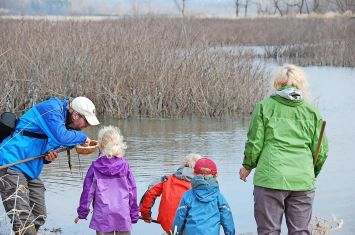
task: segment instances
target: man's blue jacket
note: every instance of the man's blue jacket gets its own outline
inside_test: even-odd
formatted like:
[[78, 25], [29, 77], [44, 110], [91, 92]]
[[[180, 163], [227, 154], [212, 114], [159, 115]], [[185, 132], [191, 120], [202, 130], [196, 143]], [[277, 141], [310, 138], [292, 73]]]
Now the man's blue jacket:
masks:
[[[51, 98], [34, 106], [21, 116], [13, 134], [5, 139], [0, 144], [0, 165], [4, 165], [42, 154], [46, 153], [50, 150], [53, 150], [61, 146], [74, 146], [85, 142], [87, 137], [82, 131], [70, 130], [66, 128], [65, 124], [67, 116], [67, 107], [70, 99], [61, 100], [57, 98]], [[38, 159], [10, 167], [10, 169], [21, 172], [28, 176], [31, 179], [37, 179], [42, 170], [44, 162], [44, 158], [38, 158]], [[47, 135], [48, 139], [42, 139], [26, 136], [20, 133], [21, 130]]]

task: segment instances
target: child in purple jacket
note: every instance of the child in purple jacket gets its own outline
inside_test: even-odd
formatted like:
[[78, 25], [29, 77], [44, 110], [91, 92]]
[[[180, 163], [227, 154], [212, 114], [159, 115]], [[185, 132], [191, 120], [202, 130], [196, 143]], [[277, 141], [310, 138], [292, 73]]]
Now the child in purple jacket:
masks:
[[123, 157], [126, 146], [118, 128], [111, 126], [101, 128], [98, 135], [99, 151], [100, 149], [99, 158], [93, 162], [88, 171], [84, 181], [83, 190], [80, 199], [80, 205], [77, 210], [78, 216], [74, 222], [76, 223], [81, 219], [86, 219], [89, 213], [90, 204], [93, 203], [93, 213], [89, 228], [96, 230], [96, 235], [109, 235], [113, 234], [120, 235], [129, 235], [132, 228], [132, 224], [137, 222], [139, 218], [139, 209], [137, 203], [137, 193], [135, 180], [129, 165]]

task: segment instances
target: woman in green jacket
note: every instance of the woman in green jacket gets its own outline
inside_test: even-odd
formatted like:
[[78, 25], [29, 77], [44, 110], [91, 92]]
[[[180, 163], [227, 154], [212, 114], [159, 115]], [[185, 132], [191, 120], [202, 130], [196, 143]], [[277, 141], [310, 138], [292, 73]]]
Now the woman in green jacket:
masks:
[[308, 227], [311, 219], [315, 185], [315, 179], [318, 175], [327, 157], [328, 149], [327, 137], [323, 137], [318, 159], [314, 166], [313, 160], [316, 150], [323, 120], [318, 111], [306, 101], [309, 96], [308, 83], [303, 72], [300, 68], [293, 65], [286, 64], [277, 72], [274, 81], [275, 94], [257, 104], [252, 116], [245, 146], [243, 166], [239, 171], [240, 179], [245, 181], [252, 169], [256, 168], [254, 176], [254, 215], [257, 225], [258, 235], [271, 234], [281, 234], [282, 215], [285, 214], [288, 230], [288, 234], [295, 234], [299, 235], [310, 234]]

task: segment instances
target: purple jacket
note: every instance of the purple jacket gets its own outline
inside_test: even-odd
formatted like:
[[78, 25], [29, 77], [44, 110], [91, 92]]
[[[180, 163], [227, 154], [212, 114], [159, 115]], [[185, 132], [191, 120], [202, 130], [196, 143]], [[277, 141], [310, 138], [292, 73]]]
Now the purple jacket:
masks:
[[117, 157], [109, 158], [100, 155], [98, 159], [93, 162], [88, 171], [84, 181], [83, 190], [80, 199], [80, 205], [77, 210], [80, 219], [85, 219], [90, 211], [89, 207], [92, 201], [93, 203], [93, 213], [89, 228], [105, 233], [115, 231], [130, 231], [132, 227], [132, 223], [136, 223], [139, 218], [139, 209], [137, 203], [137, 191], [134, 177], [128, 163], [127, 163], [123, 157]]

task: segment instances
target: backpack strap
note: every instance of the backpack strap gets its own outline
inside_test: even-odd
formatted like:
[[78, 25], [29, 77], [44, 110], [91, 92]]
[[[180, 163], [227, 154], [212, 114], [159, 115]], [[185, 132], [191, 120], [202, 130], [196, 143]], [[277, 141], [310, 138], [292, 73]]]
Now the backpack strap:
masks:
[[25, 130], [21, 130], [20, 132], [22, 135], [34, 138], [41, 139], [47, 139], [48, 137], [47, 135], [33, 132], [30, 132]]
[[[13, 134], [16, 128], [16, 126], [18, 122], [18, 120], [15, 113], [10, 112], [4, 112], [0, 114], [0, 130], [1, 128], [0, 142], [8, 136]], [[48, 136], [44, 134], [37, 133], [24, 130], [20, 130], [19, 133], [25, 136], [26, 136], [39, 139], [48, 139]]]

